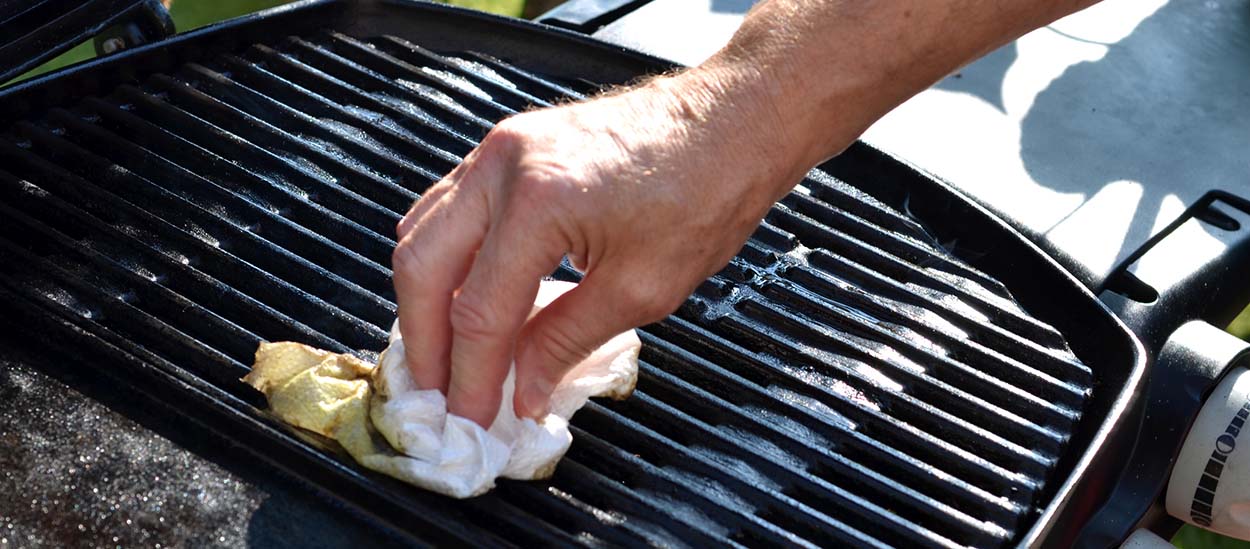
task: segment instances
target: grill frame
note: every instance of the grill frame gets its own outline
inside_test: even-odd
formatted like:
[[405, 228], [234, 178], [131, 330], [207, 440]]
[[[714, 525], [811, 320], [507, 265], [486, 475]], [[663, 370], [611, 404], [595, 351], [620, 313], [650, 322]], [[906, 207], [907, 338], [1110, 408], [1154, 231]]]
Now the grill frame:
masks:
[[[1065, 525], [1098, 501], [1097, 491], [1087, 491], [1081, 483], [1113, 469], [1116, 464], [1100, 459], [1102, 444], [1139, 387], [1147, 359], [1134, 335], [1083, 287], [1025, 238], [950, 187], [897, 160], [859, 143], [821, 168], [846, 181], [877, 180], [891, 183], [863, 190], [895, 208], [912, 206], [912, 211], [939, 239], [959, 238], [969, 257], [986, 252], [970, 262], [1013, 288], [1031, 287], [1041, 279], [1048, 294], [1015, 292], [1017, 299], [1034, 315], [1061, 329], [1080, 358], [1093, 367], [1100, 388], [1085, 412], [1103, 419], [1084, 422], [1075, 444], [1087, 445], [1088, 450], [1059, 469], [1071, 471], [1062, 484], [1050, 484], [1056, 495], [1026, 535], [1023, 541], [1062, 545], [1063, 534], [1054, 525], [1065, 524], [1063, 532], [1078, 530]], [[94, 94], [146, 73], [163, 71], [190, 58], [205, 56], [264, 38], [278, 28], [283, 35], [327, 27], [350, 34], [412, 36], [445, 50], [467, 49], [534, 62], [518, 62], [525, 69], [570, 78], [579, 76], [600, 82], [624, 83], [644, 73], [668, 70], [671, 64], [567, 32], [442, 6], [394, 0], [351, 3], [321, 0], [304, 2], [210, 27], [34, 80], [0, 92], [0, 99], [16, 107], [0, 117], [11, 120], [80, 95]], [[167, 370], [153, 367], [160, 358], [136, 356], [64, 325], [48, 327], [49, 332], [82, 338], [83, 349], [94, 348], [153, 384], [148, 396], [160, 400], [167, 388], [188, 382], [170, 377]], [[216, 431], [233, 429], [238, 421], [232, 410], [210, 399], [185, 412], [187, 419]], [[325, 494], [316, 464], [298, 465], [302, 459], [261, 455], [274, 467], [311, 480], [310, 487]], [[248, 419], [258, 427], [249, 433], [229, 435], [263, 442], [274, 435], [263, 423]], [[335, 485], [334, 493], [367, 492], [365, 488]], [[119, 376], [119, 384], [137, 383], [131, 377]], [[449, 531], [451, 539], [470, 533]], [[394, 525], [394, 517], [376, 517]]]

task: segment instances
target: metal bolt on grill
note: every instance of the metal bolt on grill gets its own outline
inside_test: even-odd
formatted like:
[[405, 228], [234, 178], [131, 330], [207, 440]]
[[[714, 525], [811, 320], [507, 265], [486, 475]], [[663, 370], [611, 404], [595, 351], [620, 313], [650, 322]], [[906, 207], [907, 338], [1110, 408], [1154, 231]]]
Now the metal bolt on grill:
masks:
[[931, 547], [998, 546], [1013, 541], [1031, 522], [1091, 390], [1091, 375], [1056, 331], [1017, 306], [1004, 286], [941, 249], [920, 225], [834, 177], [816, 171], [775, 207], [733, 263], [705, 283], [672, 318], [643, 329], [643, 365], [636, 395], [623, 403], [591, 402], [573, 421], [576, 441], [551, 481], [544, 483], [505, 482], [488, 496], [458, 503], [367, 474], [266, 417], [240, 379], [261, 340], [293, 340], [366, 357], [382, 347], [395, 310], [389, 267], [393, 225], [422, 190], [455, 166], [496, 121], [512, 113], [591, 92], [584, 83], [553, 81], [495, 58], [470, 52], [434, 53], [401, 38], [322, 33], [258, 44], [149, 77], [2, 129], [0, 138], [0, 293], [20, 311], [49, 311], [99, 340], [100, 356], [135, 356], [170, 378], [177, 400], [208, 403], [239, 432], [237, 444], [300, 463], [327, 489], [423, 539], [498, 544], [826, 545]]

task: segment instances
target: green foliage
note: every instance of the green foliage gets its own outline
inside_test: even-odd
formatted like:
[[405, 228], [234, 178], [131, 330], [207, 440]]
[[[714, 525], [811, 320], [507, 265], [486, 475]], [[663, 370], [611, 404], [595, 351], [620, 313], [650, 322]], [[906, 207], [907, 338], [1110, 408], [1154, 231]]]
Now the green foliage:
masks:
[[526, 0], [442, 0], [447, 3], [463, 7], [505, 15], [516, 17], [520, 17], [524, 10], [526, 4]]
[[1250, 542], [1247, 542], [1225, 537], [1211, 532], [1190, 526], [1185, 526], [1177, 533], [1171, 542], [1182, 549], [1250, 549]]
[[1250, 339], [1250, 307], [1248, 307], [1231, 323], [1228, 329], [1231, 333], [1243, 339]]
[[287, 3], [290, 0], [174, 0], [170, 11], [178, 31], [182, 32], [241, 15]]

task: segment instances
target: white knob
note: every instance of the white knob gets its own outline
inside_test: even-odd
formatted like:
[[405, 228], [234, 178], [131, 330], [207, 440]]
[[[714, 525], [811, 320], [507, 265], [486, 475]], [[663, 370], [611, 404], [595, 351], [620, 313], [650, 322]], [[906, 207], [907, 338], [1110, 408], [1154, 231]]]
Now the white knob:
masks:
[[1250, 434], [1242, 436], [1250, 417], [1250, 370], [1238, 367], [1226, 374], [1202, 408], [1182, 447], [1168, 485], [1166, 503], [1168, 513], [1189, 523], [1232, 537], [1250, 540]]

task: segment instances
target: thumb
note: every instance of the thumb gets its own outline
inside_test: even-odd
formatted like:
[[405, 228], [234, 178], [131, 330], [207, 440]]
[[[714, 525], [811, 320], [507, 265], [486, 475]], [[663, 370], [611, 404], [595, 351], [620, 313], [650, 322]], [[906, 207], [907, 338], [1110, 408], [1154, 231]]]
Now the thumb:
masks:
[[619, 291], [611, 279], [590, 275], [580, 284], [548, 305], [526, 324], [518, 341], [516, 356], [516, 390], [513, 403], [519, 417], [540, 417], [546, 414], [551, 394], [566, 374], [582, 360], [613, 337], [638, 325], [661, 318], [669, 312], [664, 306], [668, 300], [657, 300], [658, 294], [653, 294], [641, 300], [631, 298], [641, 293], [636, 290]]

